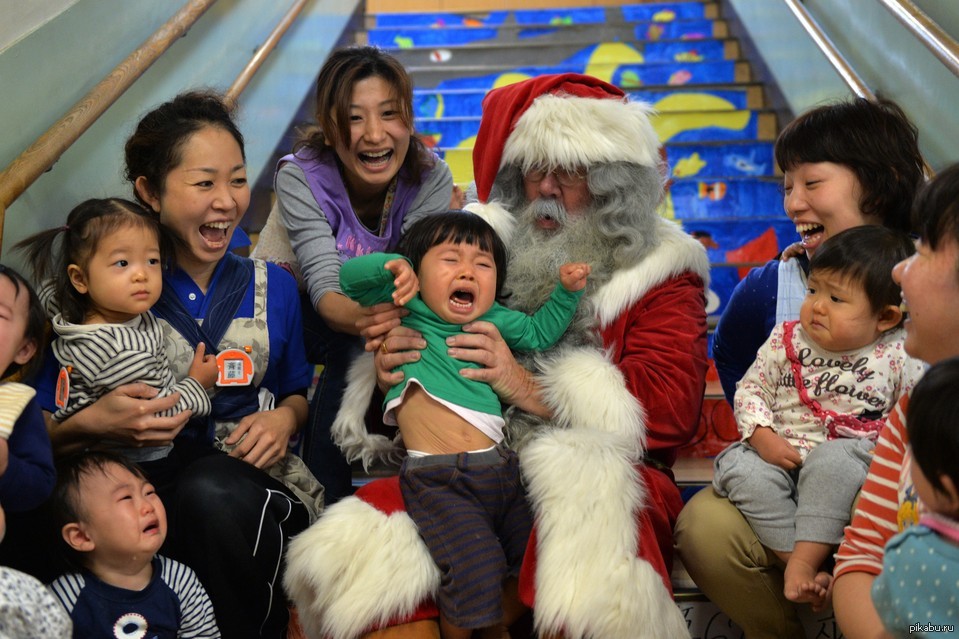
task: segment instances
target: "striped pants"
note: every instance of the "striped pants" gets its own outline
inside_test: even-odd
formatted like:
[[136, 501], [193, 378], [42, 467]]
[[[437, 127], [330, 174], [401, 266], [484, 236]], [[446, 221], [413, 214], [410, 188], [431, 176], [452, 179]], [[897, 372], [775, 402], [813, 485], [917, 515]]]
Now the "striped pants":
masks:
[[518, 575], [532, 526], [532, 521], [519, 473], [518, 458], [513, 451], [497, 448], [489, 451], [407, 458], [400, 469], [400, 486], [408, 514], [418, 526], [419, 531], [442, 575], [438, 603], [442, 615], [451, 623], [459, 627], [471, 629], [487, 627], [502, 622], [502, 587], [505, 577]]

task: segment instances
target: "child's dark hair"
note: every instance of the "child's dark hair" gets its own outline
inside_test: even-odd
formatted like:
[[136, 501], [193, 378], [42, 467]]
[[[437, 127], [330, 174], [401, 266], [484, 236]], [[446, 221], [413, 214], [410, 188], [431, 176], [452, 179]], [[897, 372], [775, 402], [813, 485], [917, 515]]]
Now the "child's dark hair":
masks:
[[907, 412], [907, 430], [914, 463], [917, 463], [932, 486], [939, 491], [945, 490], [940, 475], [947, 475], [955, 486], [959, 487], [959, 464], [955, 463], [959, 455], [959, 430], [956, 426], [955, 417], [959, 405], [957, 401], [959, 385], [959, 358], [951, 358], [939, 362], [928, 369], [911, 392]]
[[[119, 454], [105, 450], [88, 450], [61, 458], [56, 464], [56, 483], [49, 505], [57, 532], [68, 524], [85, 520], [82, 504], [81, 484], [84, 478], [98, 473], [105, 474], [109, 466], [116, 465], [129, 471], [136, 477], [147, 480], [145, 473], [138, 465]], [[67, 559], [75, 566], [82, 566], [81, 554], [67, 547], [68, 554]]]
[[901, 302], [901, 289], [892, 278], [891, 272], [894, 266], [914, 253], [915, 249], [913, 241], [908, 234], [877, 225], [864, 225], [845, 230], [831, 237], [818, 248], [810, 262], [809, 269], [810, 276], [817, 271], [829, 271], [861, 284], [874, 312], [878, 312], [888, 305], [898, 306]]
[[136, 188], [137, 178], [144, 177], [145, 188], [158, 197], [163, 194], [166, 176], [181, 163], [184, 144], [196, 132], [206, 127], [218, 128], [227, 132], [236, 140], [245, 162], [244, 139], [234, 120], [234, 109], [226, 103], [221, 95], [212, 91], [198, 90], [180, 94], [153, 109], [140, 120], [134, 132], [125, 144], [125, 176], [134, 189], [134, 195], [144, 206], [151, 207]]
[[929, 181], [919, 193], [913, 206], [913, 222], [922, 242], [935, 251], [941, 242], [951, 240], [959, 245], [959, 163], [949, 166]]
[[151, 230], [156, 234], [162, 258], [167, 259], [173, 255], [171, 234], [164, 231], [159, 222], [158, 216], [133, 201], [117, 198], [104, 199], [89, 199], [76, 206], [68, 215], [66, 225], [37, 233], [18, 243], [15, 248], [26, 252], [27, 260], [31, 264], [36, 281], [43, 283], [50, 277], [53, 281], [55, 298], [65, 319], [72, 323], [81, 323], [90, 307], [89, 297], [76, 290], [69, 279], [68, 265], [75, 264], [85, 270], [103, 238], [122, 228], [137, 227]]
[[12, 362], [5, 371], [0, 372], [3, 379], [19, 372], [21, 379], [26, 379], [36, 372], [42, 359], [42, 352], [45, 341], [46, 317], [38, 295], [28, 281], [17, 271], [0, 263], [0, 276], [6, 277], [13, 285], [16, 299], [22, 293], [27, 294], [28, 310], [24, 338], [35, 343], [37, 350], [29, 362], [23, 365]]
[[397, 248], [398, 252], [410, 259], [414, 270], [418, 271], [423, 257], [431, 248], [445, 242], [471, 244], [491, 253], [497, 270], [496, 283], [496, 298], [500, 297], [502, 287], [506, 277], [506, 268], [508, 256], [505, 244], [489, 224], [477, 215], [466, 211], [453, 210], [428, 216], [413, 224], [402, 237]]
[[784, 172], [804, 163], [829, 162], [845, 166], [855, 174], [862, 189], [860, 208], [864, 214], [876, 216], [887, 227], [908, 232], [910, 228], [910, 211], [916, 193], [923, 182], [923, 161], [918, 145], [918, 131], [899, 106], [890, 100], [883, 99], [873, 102], [862, 97], [853, 100], [827, 104], [803, 113], [783, 128], [775, 144], [775, 158], [780, 169]]

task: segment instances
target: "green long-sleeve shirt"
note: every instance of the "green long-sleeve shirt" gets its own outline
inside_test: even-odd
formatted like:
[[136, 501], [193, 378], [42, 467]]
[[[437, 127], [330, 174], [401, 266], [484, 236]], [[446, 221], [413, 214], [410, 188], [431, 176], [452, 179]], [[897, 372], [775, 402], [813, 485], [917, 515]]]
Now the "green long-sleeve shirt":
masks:
[[[461, 325], [449, 323], [432, 312], [418, 294], [405, 305], [411, 313], [402, 319], [402, 324], [420, 332], [428, 343], [419, 360], [399, 367], [405, 374], [403, 383], [394, 386], [387, 393], [384, 406], [400, 395], [406, 383], [414, 378], [432, 395], [457, 405], [497, 416], [502, 416], [501, 403], [492, 388], [486, 383], [464, 378], [458, 371], [467, 367], [479, 368], [478, 364], [453, 359], [447, 353], [446, 337], [462, 333]], [[548, 301], [532, 315], [509, 309], [497, 303], [476, 321], [488, 321], [496, 326], [510, 348], [524, 351], [548, 349], [562, 336], [572, 319], [583, 291], [569, 292], [558, 283]], [[350, 298], [365, 306], [392, 301], [394, 275], [383, 267], [389, 260], [406, 258], [398, 254], [373, 253], [348, 260], [340, 270], [341, 290]]]

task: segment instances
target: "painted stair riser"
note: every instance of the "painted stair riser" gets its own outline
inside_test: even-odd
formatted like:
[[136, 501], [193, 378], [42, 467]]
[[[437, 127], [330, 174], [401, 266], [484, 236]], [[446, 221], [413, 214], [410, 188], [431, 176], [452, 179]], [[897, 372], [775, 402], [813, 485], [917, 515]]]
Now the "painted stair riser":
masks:
[[[674, 178], [683, 178], [696, 177], [723, 180], [723, 176], [736, 177], [775, 176], [775, 166], [773, 162], [773, 146], [771, 142], [744, 141], [746, 142], [725, 142], [717, 144], [699, 144], [693, 143], [667, 144], [665, 149], [670, 176]], [[449, 149], [445, 148], [434, 148], [434, 151], [448, 163], [457, 167], [472, 166], [472, 148]]]
[[[661, 142], [694, 142], [748, 140], [756, 139], [759, 135], [761, 114], [750, 111], [722, 111], [718, 112], [668, 112], [656, 114], [651, 119]], [[428, 146], [449, 148], [470, 147], [479, 130], [480, 118], [465, 118], [417, 119], [414, 125], [417, 132]]]
[[[748, 110], [756, 107], [751, 104], [753, 90], [749, 88], [736, 88], [661, 87], [653, 89], [634, 89], [627, 92], [630, 100], [650, 103], [658, 112], [671, 111], [708, 110]], [[413, 97], [414, 118], [480, 117], [482, 113], [482, 102], [487, 92], [482, 90], [444, 91], [446, 92], [416, 90]]]
[[652, 85], [681, 86], [699, 84], [726, 84], [750, 81], [748, 64], [736, 61], [707, 61], [697, 63], [675, 63], [619, 64], [604, 62], [586, 64], [561, 64], [545, 66], [506, 68], [491, 71], [483, 68], [459, 67], [441, 70], [428, 67], [414, 67], [409, 69], [415, 87], [422, 89], [487, 89], [545, 74], [562, 73], [583, 73], [597, 77], [627, 90]]
[[493, 67], [514, 65], [520, 59], [527, 65], [580, 64], [585, 65], [598, 62], [643, 64], [732, 60], [739, 57], [738, 45], [732, 40], [707, 39], [682, 41], [673, 40], [648, 43], [607, 42], [587, 44], [570, 41], [544, 44], [475, 46], [461, 48], [439, 49], [419, 48], [392, 52], [393, 56], [407, 68], [430, 67], [439, 71], [445, 66], [476, 66], [485, 65]]
[[366, 32], [366, 42], [385, 49], [398, 50], [416, 47], [444, 47], [476, 44], [512, 42], [551, 41], [557, 39], [575, 40], [582, 37], [593, 36], [593, 39], [650, 41], [669, 40], [695, 40], [720, 36], [725, 32], [712, 20], [690, 20], [677, 22], [658, 22], [587, 25], [518, 27], [514, 25], [469, 27], [447, 27], [373, 28]]
[[[412, 12], [408, 13], [380, 13], [375, 16], [375, 27], [415, 26], [430, 27], [465, 26], [494, 26], [504, 24], [510, 16], [520, 25], [575, 24], [600, 24], [611, 18], [604, 7], [590, 8], [565, 8], [463, 13]], [[609, 8], [611, 14], [628, 22], [667, 22], [708, 18], [705, 7], [702, 3], [648, 3]]]

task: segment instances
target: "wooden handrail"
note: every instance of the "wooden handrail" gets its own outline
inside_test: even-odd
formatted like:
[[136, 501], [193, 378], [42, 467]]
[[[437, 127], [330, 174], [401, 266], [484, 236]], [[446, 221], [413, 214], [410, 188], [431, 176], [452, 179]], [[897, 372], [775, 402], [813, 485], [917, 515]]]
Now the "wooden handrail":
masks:
[[237, 99], [266, 59], [276, 46], [279, 41], [301, 12], [309, 0], [296, 0], [262, 45], [257, 50], [254, 55], [225, 94], [226, 100], [231, 104], [235, 104]]
[[201, 17], [217, 0], [190, 0], [181, 9], [82, 98], [62, 117], [0, 173], [0, 247], [2, 247], [3, 229], [6, 209], [41, 175], [55, 164], [61, 156], [155, 61]]
[[798, 0], [784, 0], [787, 6], [792, 12], [809, 35], [814, 41], [849, 87], [857, 96], [866, 98], [870, 100], [875, 100], [876, 96], [869, 88], [840, 53], [834, 44], [818, 25], [804, 5]]
[[928, 48], [954, 75], [959, 76], [959, 43], [948, 35], [932, 20], [909, 0], [879, 0], [882, 4]]

